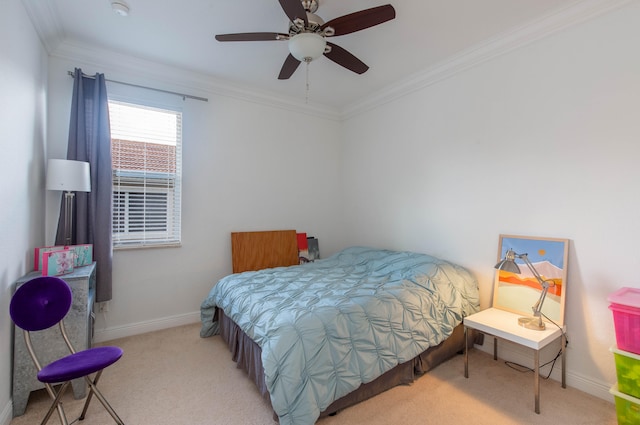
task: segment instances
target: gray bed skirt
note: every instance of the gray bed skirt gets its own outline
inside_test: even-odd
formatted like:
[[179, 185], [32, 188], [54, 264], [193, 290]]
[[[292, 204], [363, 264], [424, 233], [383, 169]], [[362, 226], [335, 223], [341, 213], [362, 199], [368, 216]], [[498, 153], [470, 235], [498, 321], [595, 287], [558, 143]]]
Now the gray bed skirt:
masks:
[[[456, 355], [462, 353], [464, 349], [464, 333], [462, 323], [455, 328], [451, 336], [437, 346], [431, 347], [412, 360], [399, 365], [372, 381], [362, 385], [355, 391], [333, 402], [325, 411], [321, 412], [321, 417], [333, 414], [340, 410], [365, 400], [398, 385], [411, 384], [416, 378]], [[250, 379], [254, 381], [262, 397], [270, 403], [269, 393], [264, 380], [264, 372], [261, 360], [261, 348], [249, 337], [230, 319], [224, 313], [221, 309], [216, 309], [213, 321], [219, 321], [221, 338], [227, 343], [232, 354], [232, 359], [237, 363], [237, 367], [246, 371]], [[481, 338], [482, 334], [469, 333], [469, 347], [475, 342], [482, 343], [475, 338]], [[273, 416], [277, 421], [277, 414]]]

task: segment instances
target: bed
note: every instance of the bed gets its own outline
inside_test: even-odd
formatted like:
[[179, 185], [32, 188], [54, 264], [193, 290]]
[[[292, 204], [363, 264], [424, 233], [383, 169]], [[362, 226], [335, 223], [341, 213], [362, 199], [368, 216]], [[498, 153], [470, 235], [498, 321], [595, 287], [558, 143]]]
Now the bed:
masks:
[[269, 401], [280, 424], [313, 424], [321, 416], [332, 413], [400, 384], [410, 383], [418, 376], [459, 352], [465, 346], [461, 323], [463, 318], [479, 310], [478, 286], [475, 277], [461, 266], [423, 254], [362, 247], [352, 247], [313, 263], [240, 272], [223, 278], [215, 284], [201, 305], [202, 337], [220, 334], [229, 346], [239, 367], [245, 369], [264, 397]]

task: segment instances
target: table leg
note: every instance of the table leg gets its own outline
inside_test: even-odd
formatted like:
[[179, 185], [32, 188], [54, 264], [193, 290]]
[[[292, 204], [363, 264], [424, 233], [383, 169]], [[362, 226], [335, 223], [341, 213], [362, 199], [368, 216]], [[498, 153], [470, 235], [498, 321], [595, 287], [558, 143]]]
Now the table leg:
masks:
[[562, 360], [561, 358], [562, 370], [562, 388], [566, 388], [566, 336], [563, 331], [561, 339], [562, 348], [561, 346], [561, 352]]
[[494, 360], [498, 360], [497, 349], [498, 344], [497, 339], [498, 341], [497, 337], [493, 337], [493, 356]]
[[540, 386], [539, 363], [539, 350], [535, 350], [534, 359], [534, 381], [535, 403], [535, 413], [540, 414]]
[[468, 344], [468, 331], [466, 326], [464, 326], [464, 338], [465, 342], [464, 349], [464, 374], [465, 378], [468, 378], [468, 349], [469, 351]]

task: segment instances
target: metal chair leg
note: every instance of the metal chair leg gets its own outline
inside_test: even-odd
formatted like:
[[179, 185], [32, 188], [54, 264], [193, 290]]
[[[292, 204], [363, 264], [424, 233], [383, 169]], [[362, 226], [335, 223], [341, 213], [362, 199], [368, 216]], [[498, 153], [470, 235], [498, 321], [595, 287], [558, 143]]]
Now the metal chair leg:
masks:
[[80, 420], [84, 420], [86, 414], [91, 400], [93, 395], [93, 391], [94, 385], [96, 385], [102, 373], [101, 369], [96, 375], [95, 380], [94, 378], [93, 384], [88, 376], [85, 377], [85, 379], [88, 383], [90, 389], [81, 414], [79, 417]]
[[57, 394], [50, 384], [45, 384], [45, 387], [50, 396], [54, 400], [48, 411], [46, 415], [42, 420], [41, 425], [45, 425], [48, 421], [53, 413], [54, 410], [57, 410], [62, 425], [68, 425], [68, 421], [60, 401], [70, 382], [70, 381], [63, 383]]
[[98, 389], [97, 386], [98, 381], [102, 373], [101, 369], [96, 375], [93, 381], [87, 376], [84, 377], [89, 386], [90, 390], [81, 415], [78, 420], [83, 420], [85, 416], [90, 402], [94, 393], [96, 397], [118, 425], [124, 425], [124, 423], [106, 399]]

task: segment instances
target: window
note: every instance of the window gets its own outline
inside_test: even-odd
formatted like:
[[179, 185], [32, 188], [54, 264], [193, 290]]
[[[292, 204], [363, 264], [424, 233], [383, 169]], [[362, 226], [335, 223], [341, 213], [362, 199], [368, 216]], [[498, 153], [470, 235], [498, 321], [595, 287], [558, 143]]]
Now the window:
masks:
[[181, 112], [161, 109], [115, 101], [109, 101], [113, 179], [113, 247], [142, 247], [181, 244]]

